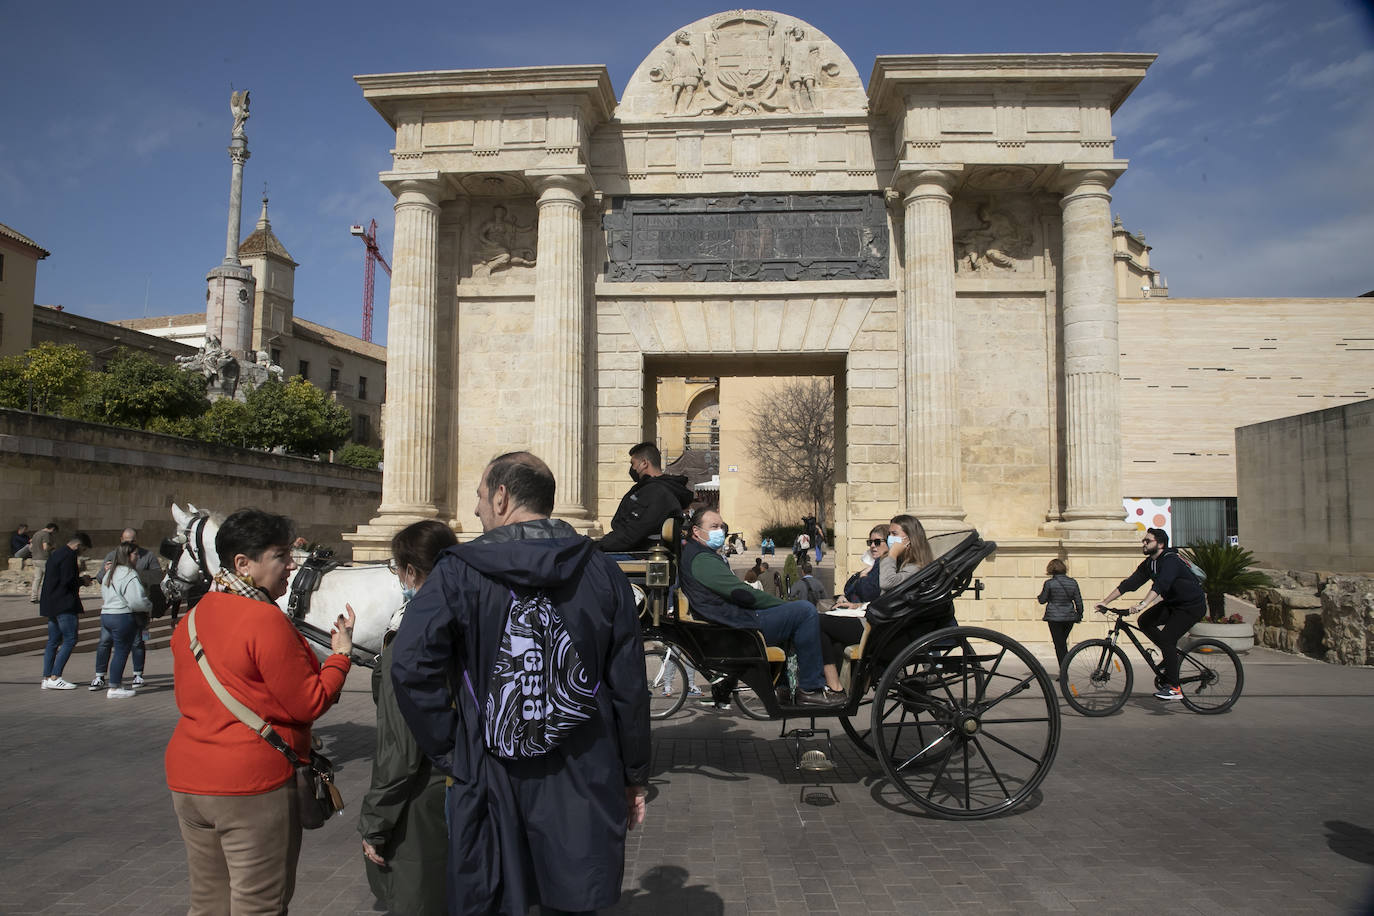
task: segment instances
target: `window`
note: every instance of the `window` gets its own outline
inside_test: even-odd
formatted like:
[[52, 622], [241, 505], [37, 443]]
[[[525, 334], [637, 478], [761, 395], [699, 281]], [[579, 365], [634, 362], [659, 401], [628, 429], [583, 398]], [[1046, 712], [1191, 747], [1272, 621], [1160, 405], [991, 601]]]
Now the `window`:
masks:
[[0, 281], [3, 281], [4, 269], [4, 254], [0, 252]]
[[1236, 498], [1176, 498], [1171, 499], [1172, 532], [1171, 547], [1187, 547], [1206, 541], [1226, 543], [1229, 537], [1238, 533], [1237, 502]]
[[355, 414], [354, 435], [354, 440], [362, 444], [368, 444], [371, 440], [371, 433], [369, 416], [365, 414]]
[[298, 363], [298, 374], [302, 379], [309, 380], [309, 362], [305, 360], [300, 360]]
[[280, 348], [272, 348], [270, 357], [272, 363], [279, 366], [281, 364], [282, 354]]
[[361, 400], [366, 400], [367, 396], [367, 376], [359, 376], [358, 385], [358, 398]]
[[0, 313], [0, 347], [2, 347], [4, 342], [4, 317], [3, 313]]
[[328, 390], [332, 392], [339, 390], [340, 372], [338, 368], [330, 368], [329, 373], [329, 385]]

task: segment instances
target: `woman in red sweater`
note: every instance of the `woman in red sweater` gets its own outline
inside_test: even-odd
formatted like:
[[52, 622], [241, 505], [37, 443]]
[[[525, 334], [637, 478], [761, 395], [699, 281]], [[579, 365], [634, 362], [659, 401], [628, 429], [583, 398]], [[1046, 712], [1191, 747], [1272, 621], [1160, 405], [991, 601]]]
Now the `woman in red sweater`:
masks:
[[[187, 853], [191, 894], [189, 914], [285, 913], [293, 892], [301, 835], [293, 768], [284, 756], [229, 711], [213, 692], [190, 649], [188, 627], [183, 623], [173, 635], [175, 695], [181, 716], [165, 753], [166, 775]], [[268, 722], [303, 760], [309, 757], [311, 724], [337, 701], [350, 666], [352, 611], [340, 616], [331, 634], [332, 653], [321, 666], [308, 644], [274, 602], [285, 593], [291, 569], [292, 524], [287, 518], [252, 509], [241, 509], [227, 518], [214, 539], [221, 566], [215, 577], [215, 589], [195, 606], [195, 624], [205, 659], [228, 692]]]

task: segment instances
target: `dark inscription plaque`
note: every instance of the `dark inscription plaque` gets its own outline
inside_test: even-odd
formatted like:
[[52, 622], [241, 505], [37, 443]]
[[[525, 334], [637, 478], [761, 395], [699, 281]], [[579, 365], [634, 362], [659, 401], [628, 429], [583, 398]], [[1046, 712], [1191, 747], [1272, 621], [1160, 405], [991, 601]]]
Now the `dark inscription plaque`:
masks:
[[679, 281], [709, 282], [832, 279], [885, 279], [888, 275], [888, 230], [883, 198], [878, 194], [830, 195], [744, 195], [699, 197], [617, 198], [604, 218], [608, 249], [606, 280], [626, 282]]

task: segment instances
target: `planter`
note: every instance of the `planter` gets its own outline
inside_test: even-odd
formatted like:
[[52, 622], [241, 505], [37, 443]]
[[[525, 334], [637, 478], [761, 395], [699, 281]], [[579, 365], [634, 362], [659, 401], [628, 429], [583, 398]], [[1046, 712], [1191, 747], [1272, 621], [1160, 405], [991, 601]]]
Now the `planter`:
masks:
[[1255, 645], [1254, 628], [1251, 623], [1210, 623], [1205, 621], [1194, 625], [1189, 631], [1189, 635], [1194, 638], [1209, 638], [1219, 640], [1238, 653], [1245, 653]]

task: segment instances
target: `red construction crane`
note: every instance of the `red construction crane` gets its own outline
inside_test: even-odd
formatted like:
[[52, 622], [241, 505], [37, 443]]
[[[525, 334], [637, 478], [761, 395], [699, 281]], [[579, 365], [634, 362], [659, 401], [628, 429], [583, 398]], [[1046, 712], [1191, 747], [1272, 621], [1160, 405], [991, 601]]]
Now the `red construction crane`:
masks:
[[362, 325], [362, 340], [372, 342], [373, 308], [375, 281], [375, 265], [379, 262], [388, 275], [391, 276], [391, 269], [378, 247], [376, 241], [376, 222], [374, 218], [367, 227], [360, 225], [351, 225], [350, 233], [362, 239], [366, 248], [363, 300]]

